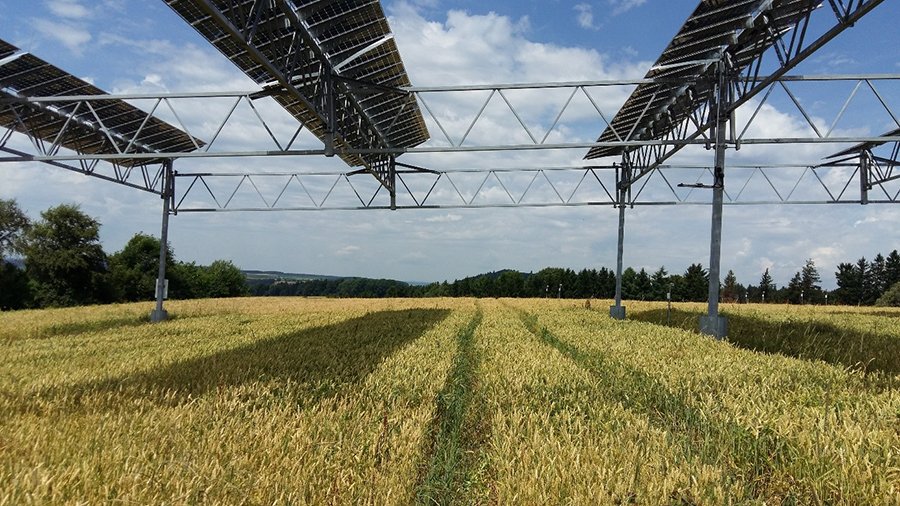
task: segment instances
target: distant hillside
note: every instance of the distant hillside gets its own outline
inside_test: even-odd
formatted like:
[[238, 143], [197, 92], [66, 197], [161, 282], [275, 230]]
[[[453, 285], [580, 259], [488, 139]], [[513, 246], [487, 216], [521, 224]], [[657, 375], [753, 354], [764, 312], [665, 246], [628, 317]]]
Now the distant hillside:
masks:
[[[320, 281], [322, 280], [331, 281], [335, 281], [355, 279], [363, 279], [373, 281], [377, 280], [374, 278], [365, 278], [349, 276], [335, 276], [314, 274], [298, 273], [289, 273], [277, 271], [244, 270], [243, 272], [251, 284], [255, 283], [275, 281], [286, 282]], [[396, 281], [412, 286], [425, 286], [431, 284], [431, 282], [413, 281]]]
[[336, 280], [345, 279], [345, 277], [324, 275], [299, 273], [287, 273], [279, 271], [244, 270], [243, 272], [249, 281], [265, 280], [284, 281], [302, 281], [325, 280]]

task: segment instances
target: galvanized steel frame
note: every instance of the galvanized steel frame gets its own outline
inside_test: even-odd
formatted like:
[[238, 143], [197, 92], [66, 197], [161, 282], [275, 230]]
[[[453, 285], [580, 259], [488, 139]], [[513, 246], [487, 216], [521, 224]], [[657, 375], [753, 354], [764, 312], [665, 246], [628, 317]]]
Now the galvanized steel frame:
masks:
[[[575, 96], [584, 97], [596, 111], [596, 119], [608, 124], [609, 113], [599, 106], [593, 94], [597, 89], [634, 86], [647, 80], [606, 81], [409, 88], [409, 94], [422, 104], [428, 120], [438, 127], [443, 138], [415, 148], [365, 150], [381, 162], [365, 168], [332, 173], [349, 184], [351, 176], [373, 175], [387, 194], [359, 195], [359, 206], [329, 205], [328, 197], [291, 210], [357, 209], [397, 209], [443, 207], [574, 206], [587, 205], [697, 205], [691, 199], [704, 174], [712, 176], [712, 167], [697, 166], [699, 179], [680, 192], [666, 173], [684, 165], [659, 164], [649, 171], [629, 154], [619, 163], [602, 165], [590, 164], [560, 168], [540, 167], [475, 167], [464, 170], [436, 170], [404, 164], [400, 155], [422, 153], [498, 152], [574, 149], [613, 145], [655, 149], [693, 145], [713, 147], [709, 137], [675, 140], [548, 143], [551, 134], [570, 110]], [[126, 100], [155, 112], [166, 110], [186, 133], [194, 138], [179, 112], [184, 100], [229, 102], [209, 141], [194, 151], [171, 153], [85, 153], [61, 151], [58, 143], [43, 141], [38, 128], [26, 131], [34, 153], [12, 148], [13, 129], [0, 133], [0, 150], [10, 156], [0, 157], [0, 162], [37, 161], [160, 195], [164, 166], [156, 160], [211, 158], [304, 157], [325, 155], [326, 149], [297, 149], [297, 141], [305, 126], [301, 125], [288, 137], [280, 138], [254, 104], [259, 98], [251, 92], [230, 92], [51, 97], [23, 97], [16, 100], [0, 100], [0, 109], [14, 109], [29, 104], [59, 110], [76, 110], [89, 107], [93, 101]], [[786, 76], [773, 81], [745, 125], [729, 129], [728, 145], [734, 147], [798, 143], [879, 145], [900, 142], [900, 134], [893, 132], [886, 136], [837, 136], [835, 127], [852, 108], [856, 97], [868, 92], [900, 128], [900, 118], [881, 90], [900, 83], [900, 74], [865, 75]], [[825, 163], [810, 163], [793, 166], [751, 166], [753, 172], [745, 179], [738, 179], [741, 190], [725, 195], [725, 204], [897, 203], [898, 195], [889, 184], [896, 179], [897, 149], [887, 156], [875, 156], [870, 150]], [[577, 189], [567, 195], [553, 187], [557, 197], [540, 203], [528, 200], [530, 187], [518, 195], [508, 191], [510, 203], [479, 205], [479, 194], [487, 181], [504, 184], [501, 174], [516, 171], [533, 175], [536, 180], [554, 185], [545, 175], [559, 169], [580, 172], [582, 181], [599, 183], [605, 198], [588, 200], [576, 198]], [[761, 108], [770, 102], [775, 89], [783, 90], [799, 116], [809, 123], [812, 136], [792, 138], [754, 138], [748, 133]], [[811, 84], [850, 83], [853, 89], [827, 129], [818, 127], [791, 86], [801, 83]], [[532, 92], [561, 90], [567, 97], [547, 131], [536, 132], [526, 121], [509, 94], [521, 90]], [[529, 144], [479, 145], [469, 135], [493, 103], [508, 111], [509, 124], [517, 124], [533, 143]], [[253, 119], [266, 134], [272, 149], [238, 151], [218, 148], [220, 133], [233, 121], [239, 105], [252, 112]], [[410, 178], [425, 176], [448, 180], [454, 186], [459, 186], [458, 172], [484, 171], [484, 177], [478, 190], [459, 192], [460, 202], [435, 206], [430, 194], [415, 194], [408, 184]], [[479, 102], [477, 112], [458, 133], [449, 128], [431, 105], [435, 100], [474, 92], [488, 96]], [[253, 170], [238, 175], [226, 172], [180, 173], [175, 178], [188, 183], [178, 202], [211, 178], [227, 179], [240, 176], [242, 183], [284, 176], [299, 182], [312, 173], [300, 170], [287, 174]], [[850, 181], [840, 187], [827, 185], [821, 175], [826, 171], [849, 166], [855, 170], [849, 179], [865, 176], [867, 181], [859, 188], [882, 189], [878, 196], [848, 194]], [[653, 177], [662, 180], [671, 192], [671, 199], [648, 200], [643, 192]], [[815, 201], [794, 198], [796, 187], [808, 183], [821, 186], [828, 196]], [[743, 190], [753, 178], [764, 178], [773, 191], [767, 196], [748, 199]], [[769, 178], [774, 172], [799, 171], [792, 190], [776, 187]], [[216, 195], [214, 201], [222, 204], [195, 210], [230, 210], [227, 197]], [[598, 176], [617, 167], [630, 167], [612, 182]], [[241, 210], [285, 210], [261, 197], [260, 205]], [[152, 164], [125, 166], [121, 162], [147, 159]], [[412, 204], [397, 204], [398, 195], [412, 198]], [[196, 209], [175, 204], [173, 210], [185, 213]], [[634, 175], [646, 172], [642, 181]], [[390, 202], [375, 199], [384, 195]]]
[[[254, 80], [265, 87], [252, 97], [272, 96], [299, 121], [325, 143], [324, 156], [341, 156], [351, 166], [365, 165], [378, 180], [392, 191], [394, 182], [385, 166], [390, 164], [390, 156], [365, 150], [420, 144], [428, 138], [416, 104], [400, 86], [409, 82], [397, 53], [383, 14], [365, 22], [364, 32], [381, 36], [361, 49], [343, 47], [343, 40], [360, 32], [354, 12], [362, 8], [381, 13], [381, 8], [377, 0], [359, 4], [345, 12], [334, 3], [281, 0], [252, 1], [220, 0], [165, 0], [170, 6]], [[318, 10], [334, 15], [314, 23], [311, 17], [320, 17]], [[360, 68], [364, 75], [350, 74], [348, 68]], [[354, 152], [340, 147], [354, 147], [363, 151]], [[394, 49], [385, 54], [383, 49], [388, 46]], [[258, 67], [249, 64], [248, 58]]]
[[[739, 108], [767, 89], [770, 93], [776, 83], [787, 89], [784, 77], [799, 64], [878, 6], [884, 0], [828, 0], [835, 17], [835, 25], [810, 42], [807, 38], [807, 28], [814, 10], [810, 10], [796, 24], [787, 40], [779, 34], [772, 33], [766, 42], [773, 45], [775, 51], [765, 51], [742, 69], [726, 69], [729, 107], [724, 113], [730, 117]], [[693, 140], [702, 138], [708, 146], [715, 142], [706, 133], [716, 125], [716, 118], [712, 117], [708, 101], [689, 100], [689, 121], [664, 132], [659, 138], [667, 140]], [[689, 143], [671, 143], [641, 146], [624, 154], [639, 168], [632, 177], [622, 184], [633, 184], [653, 171]], [[760, 71], [768, 60], [774, 57], [778, 60], [777, 70], [765, 77], [760, 77]], [[727, 143], [739, 147], [742, 141], [732, 127]], [[718, 78], [717, 74], [710, 76], [710, 82], [701, 84], [712, 88]], [[732, 63], [727, 55], [722, 55], [722, 63], [729, 67]], [[787, 138], [785, 142], [796, 143], [801, 141]], [[627, 138], [635, 133], [633, 127]], [[819, 133], [819, 138], [828, 138]], [[803, 110], [799, 103], [795, 101], [796, 105]], [[621, 133], [614, 132], [618, 138]]]

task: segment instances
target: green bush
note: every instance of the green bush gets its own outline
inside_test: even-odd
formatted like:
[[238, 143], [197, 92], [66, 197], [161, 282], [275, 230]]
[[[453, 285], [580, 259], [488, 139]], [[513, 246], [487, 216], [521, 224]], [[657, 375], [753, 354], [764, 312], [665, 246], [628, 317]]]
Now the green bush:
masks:
[[883, 307], [900, 307], [900, 282], [896, 283], [889, 289], [877, 300], [876, 305]]

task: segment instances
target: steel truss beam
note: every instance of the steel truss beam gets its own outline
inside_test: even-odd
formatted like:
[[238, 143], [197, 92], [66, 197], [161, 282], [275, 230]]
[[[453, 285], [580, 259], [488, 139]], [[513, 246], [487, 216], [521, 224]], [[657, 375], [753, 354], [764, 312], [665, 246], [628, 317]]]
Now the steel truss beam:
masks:
[[[697, 206], [711, 203], [702, 184], [674, 184], [672, 178], [676, 175], [690, 181], [699, 181], [715, 174], [715, 167], [666, 165], [638, 185], [616, 187], [616, 181], [628, 174], [628, 169], [618, 166], [525, 167], [439, 171], [398, 163], [394, 172], [399, 190], [392, 196], [378, 184], [373, 188], [356, 179], [368, 171], [336, 172], [299, 172], [243, 173], [228, 172], [180, 173], [175, 175], [179, 192], [172, 207], [176, 212], [303, 211], [405, 209], [437, 209], [606, 206], [619, 208], [668, 205]], [[900, 183], [895, 179], [870, 182], [877, 195], [868, 194], [853, 184], [860, 172], [861, 158], [817, 166], [766, 165], [732, 165], [728, 176], [732, 190], [723, 189], [724, 206], [900, 203]]]
[[[825, 166], [838, 166], [844, 164], [848, 164], [854, 167], [855, 173], [859, 175], [859, 186], [861, 203], [866, 204], [871, 202], [870, 192], [874, 191], [878, 197], [883, 193], [890, 198], [890, 191], [885, 188], [889, 183], [900, 180], [900, 170], [895, 170], [900, 164], [900, 142], [883, 142], [866, 144], [841, 153], [833, 157]], [[886, 137], [900, 133], [899, 129], [889, 133]]]
[[[75, 165], [53, 160], [39, 160], [43, 164], [81, 174], [90, 177], [118, 184], [130, 188], [162, 196], [163, 188], [164, 167], [169, 161], [153, 165], [125, 166], [114, 163], [110, 165], [100, 164], [100, 160], [94, 160], [82, 159]], [[0, 141], [0, 152], [10, 155], [5, 161], [12, 162], [27, 162], [34, 161], [35, 157], [24, 152], [4, 145]]]
[[[142, 125], [135, 132], [133, 138], [125, 138], [108, 130], [92, 104], [109, 102], [90, 100], [64, 104], [74, 106], [70, 108], [55, 107], [52, 103], [35, 102], [2, 93], [0, 97], [0, 117], [10, 118], [8, 123], [1, 124], [5, 129], [0, 136], [0, 152], [7, 154], [6, 161], [15, 162], [39, 161], [49, 165], [147, 192], [161, 194], [161, 184], [166, 160], [146, 152], [141, 153], [141, 162], [133, 160], [138, 151], [147, 151], [136, 140], [153, 140], [143, 133], [143, 129], [152, 117], [152, 113], [146, 116]], [[68, 138], [79, 131], [102, 132], [99, 143], [77, 141], [75, 154], [88, 156], [73, 158], [67, 161], [53, 158], [68, 146], [74, 146]], [[10, 144], [16, 131], [23, 133], [36, 155], [17, 149]], [[100, 152], [115, 152], [118, 156], [107, 166], [94, 157]], [[91, 111], [96, 123], [87, 124], [78, 116], [80, 111]], [[47, 136], [48, 131], [57, 133]]]
[[[604, 143], [551, 142], [552, 134], [574, 110], [586, 117], [575, 101], [579, 98], [597, 114], [585, 121], [607, 121], [609, 111], [600, 106], [596, 98], [604, 89], [630, 87], [644, 80], [412, 88], [408, 91], [424, 106], [426, 117], [443, 135], [426, 145], [406, 150], [377, 149], [368, 151], [380, 161], [362, 170], [343, 173], [348, 177], [364, 174], [373, 177], [388, 192], [364, 196], [355, 208], [392, 208], [392, 203], [381, 204], [381, 198], [392, 194], [397, 208], [422, 207], [434, 204], [434, 198], [418, 192], [411, 201], [407, 184], [426, 175], [428, 171], [409, 172], [397, 156], [403, 154], [478, 152], [522, 152], [553, 149], [580, 149]], [[25, 130], [33, 151], [30, 155], [13, 142], [13, 129], [0, 130], [0, 150], [7, 154], [0, 162], [40, 161], [88, 175], [159, 194], [162, 169], [158, 160], [211, 158], [323, 156], [325, 149], [307, 149], [300, 137], [305, 126], [290, 130], [278, 129], [250, 92], [151, 94], [22, 98], [12, 101], [0, 101], [0, 109], [34, 105], [58, 111], [84, 110], [97, 100], [122, 99], [153, 112], [167, 112], [188, 134], [191, 126], [183, 121], [188, 106], [220, 111], [219, 120], [206, 132], [210, 141], [194, 152], [132, 154], [127, 148], [118, 153], [70, 152], [40, 138], [41, 125], [33, 124]], [[730, 130], [732, 146], [802, 143], [834, 145], [864, 143], [896, 146], [900, 140], [900, 130], [883, 136], [853, 134], [851, 138], [839, 128], [863, 96], [884, 108], [884, 116], [900, 126], [893, 101], [900, 75], [870, 74], [843, 76], [786, 76], [774, 81], [768, 92], [747, 112], [748, 122]], [[818, 202], [822, 203], [867, 202], [864, 196], [852, 196], [849, 187], [834, 187], [834, 177], [822, 178], [835, 164], [820, 165], [817, 161], [791, 169], [760, 166], [729, 179], [731, 191], [725, 191], [725, 204]], [[626, 205], [696, 204], [697, 185], [710, 170], [700, 170], [696, 179], [671, 172], [679, 166], [665, 163], [636, 182]], [[809, 134], [792, 138], [754, 138], [752, 127], [759, 119], [759, 110], [776, 99], [776, 91], [791, 99], [778, 104], [780, 108], [793, 107], [799, 120], [809, 122]], [[824, 126], [812, 120], [796, 87], [801, 84], [814, 90], [835, 85], [853, 87], [838, 115]], [[896, 149], [893, 158], [881, 149], [868, 158], [865, 173], [871, 175], [865, 182], [876, 191], [872, 201], [896, 203]], [[495, 145], [479, 142], [472, 133], [487, 116], [487, 108], [494, 105], [493, 120], [504, 121], [497, 114], [507, 111], [507, 123], [517, 125], [532, 143]], [[544, 125], [537, 128], [517, 105], [515, 94], [522, 91], [531, 94], [545, 92], [567, 97]], [[590, 199], [560, 190], [560, 198], [546, 199], [540, 205], [616, 205], [620, 201], [613, 197], [622, 181], [603, 180], [602, 197]], [[223, 142], [225, 128], [254, 128], [268, 146], [251, 150], [233, 150]], [[474, 93], [476, 100], [473, 115], [455, 123], [457, 130], [452, 129], [445, 114], [434, 105], [448, 100], [451, 105], [463, 95], [471, 101]], [[636, 147], [706, 145], [711, 141], [703, 137], [689, 140], [623, 141], [614, 144]], [[772, 180], [774, 175], [792, 173], [801, 189], [809, 183], [825, 190], [817, 198], [804, 198], [796, 185], [787, 187]], [[482, 204], [481, 196], [461, 190], [464, 197], [449, 206], [474, 207]], [[508, 205], [537, 205], [526, 192], [512, 192]], [[496, 178], [506, 177], [498, 168], [483, 167], [486, 188], [490, 189]], [[591, 166], [577, 167], [587, 184], [601, 173]], [[770, 195], [753, 195], [750, 189], [760, 180], [773, 189]], [[442, 181], [459, 185], [457, 171], [443, 170]], [[526, 167], [528, 175], [537, 176], [536, 183], [545, 184], [539, 167]], [[650, 191], [658, 182], [672, 190], [664, 195]], [[143, 159], [147, 164], [131, 167], [124, 164]], [[628, 160], [632, 167], [642, 167], [642, 161]], [[257, 171], [248, 171], [245, 175], [255, 181]], [[677, 184], [695, 182], [693, 187], [679, 188]], [[131, 140], [121, 138], [118, 143], [126, 147]], [[332, 208], [326, 205], [312, 204], [310, 208]], [[847, 160], [859, 172], [860, 163]], [[304, 173], [297, 170], [297, 177], [302, 180]], [[261, 209], [271, 207], [263, 204], [253, 207]], [[516, 133], [508, 130], [508, 139]]]
[[[414, 148], [335, 148], [335, 154], [371, 156], [373, 166], [384, 166], [388, 158], [409, 154], [559, 150], [599, 147], [634, 147], [629, 156], [630, 163], [637, 169], [631, 183], [649, 174], [648, 164], [662, 165], [645, 157], [647, 152], [665, 150], [666, 158], [688, 145], [710, 146], [711, 140], [705, 135], [674, 136], [652, 140], [625, 140], [609, 142], [553, 141], [552, 137], [568, 114], [584, 114], [583, 110], [575, 111], [574, 100], [580, 97], [596, 114], [583, 117], [580, 121], [600, 120], [605, 125], [612, 111], [601, 107], [595, 97], [605, 89], [629, 88], [646, 80], [607, 81], [414, 88], [409, 88], [410, 95], [425, 107], [427, 121], [432, 122], [441, 132], [440, 138]], [[172, 115], [182, 129], [190, 134], [191, 128], [183, 122], [185, 103], [203, 103], [204, 110], [213, 112], [222, 108], [222, 99], [229, 101], [212, 131], [209, 142], [193, 151], [141, 153], [111, 150], [106, 153], [62, 151], [59, 146], [38, 140], [41, 125], [15, 125], [26, 129], [35, 149], [28, 159], [34, 161], [57, 161], [100, 160], [112, 162], [170, 159], [219, 158], [285, 156], [322, 156], [327, 154], [328, 148], [299, 146], [304, 124], [289, 132], [279, 131], [270, 118], [265, 117], [256, 102], [254, 91], [212, 93], [137, 94], [90, 96], [27, 97], [15, 100], [0, 100], [0, 110], [12, 110], [25, 104], [35, 104], [60, 110], [75, 110], [90, 107], [91, 103], [113, 99], [127, 100], [155, 113], [162, 111]], [[733, 147], [773, 144], [844, 144], [900, 141], [900, 136], [848, 135], [834, 128], [853, 106], [853, 100], [864, 93], [874, 96], [900, 127], [900, 119], [884, 90], [893, 91], [900, 82], [900, 74], [867, 74], [839, 76], [789, 76], [774, 80], [767, 93], [755, 106], [753, 113], [741, 130], [734, 130], [728, 140]], [[777, 87], [793, 98], [790, 104], [813, 127], [813, 135], [771, 138], [753, 136], [751, 127], [763, 107], [771, 102], [772, 91]], [[810, 120], [810, 115], [792, 88], [797, 82], [824, 87], [834, 83], [853, 83], [854, 89], [832, 126], [825, 131]], [[554, 115], [554, 121], [542, 131], [525, 119], [525, 113], [510, 98], [510, 93], [523, 90], [532, 93], [563, 90], [568, 98]], [[487, 108], [496, 105], [509, 116], [496, 118], [518, 126], [521, 130], [508, 132], [510, 138], [517, 133], [528, 136], [530, 143], [489, 144], [473, 139], [473, 130], [487, 118]], [[456, 131], [448, 125], [448, 117], [430, 103], [442, 100], [473, 99], [473, 92], [487, 94], [486, 100], [474, 96], [481, 108]], [[260, 141], [269, 145], [261, 149], [230, 149], [222, 144], [221, 133], [233, 125], [257, 127], [261, 133]], [[390, 173], [377, 167], [373, 172], [389, 188], [390, 181], [381, 177]], [[690, 124], [699, 123], [699, 118], [708, 113], [708, 108], [701, 108]], [[0, 136], [0, 146], [6, 145], [12, 135], [10, 130]], [[0, 161], [21, 161], [21, 157], [4, 158]], [[120, 139], [119, 144], [128, 145], [132, 139]], [[240, 107], [245, 113], [242, 118], [238, 112]]]
[[885, 158], [876, 156], [869, 151], [860, 160], [860, 166], [865, 165], [867, 173], [864, 189], [868, 191], [874, 190], [876, 186], [881, 187], [886, 183], [900, 179], [900, 170], [895, 170], [900, 164], [898, 160], [898, 148], [900, 148], [900, 143], [894, 143], [894, 147], [890, 158]]

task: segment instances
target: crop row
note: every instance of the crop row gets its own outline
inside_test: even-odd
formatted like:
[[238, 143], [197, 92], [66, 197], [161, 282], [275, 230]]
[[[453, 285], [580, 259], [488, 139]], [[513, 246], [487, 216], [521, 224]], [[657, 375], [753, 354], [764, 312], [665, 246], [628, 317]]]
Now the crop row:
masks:
[[653, 425], [665, 431], [684, 453], [723, 470], [739, 486], [728, 499], [742, 500], [756, 498], [793, 502], [818, 502], [860, 504], [900, 499], [900, 394], [896, 376], [879, 372], [869, 373], [785, 356], [755, 353], [692, 333], [640, 322], [615, 322], [596, 312], [524, 302], [514, 302], [542, 340], [593, 374], [604, 394], [630, 410], [641, 414]]
[[[173, 303], [174, 320], [154, 326], [146, 323], [147, 304], [13, 313], [0, 322], [0, 504], [100, 502], [184, 503], [601, 504], [833, 503], [838, 504], [900, 504], [900, 379], [885, 359], [876, 367], [846, 367], [841, 361], [752, 351], [747, 343], [718, 342], [692, 332], [652, 322], [664, 306], [635, 304], [630, 310], [640, 321], [618, 322], [572, 302], [549, 300], [439, 299], [397, 300], [245, 299]], [[842, 332], [879, 336], [882, 351], [893, 349], [893, 314], [869, 315], [848, 309], [821, 312], [822, 320]], [[764, 307], [741, 309], [769, 330], [795, 322], [816, 322], [816, 311], [802, 308], [787, 316]], [[691, 306], [676, 315], [693, 319]], [[870, 347], [857, 353], [879, 354]]]
[[269, 302], [234, 313], [206, 311], [157, 326], [126, 326], [99, 331], [10, 341], [4, 351], [19, 354], [2, 362], [2, 397], [0, 428], [0, 504], [126, 501], [141, 503], [409, 503], [415, 496], [436, 399], [455, 351], [455, 334], [473, 317], [475, 305], [394, 301], [288, 304], [294, 310], [275, 315]]
[[[782, 354], [805, 359], [820, 360], [845, 367], [867, 371], [881, 371], [896, 375], [900, 373], [900, 312], [895, 309], [839, 306], [801, 306], [745, 304], [729, 304], [724, 306], [729, 320], [729, 341], [737, 346], [761, 352]], [[676, 326], [688, 330], [696, 330], [699, 316], [706, 312], [706, 306], [699, 304], [680, 304], [670, 312], [662, 304], [634, 302], [629, 304], [630, 317], [640, 321]]]

